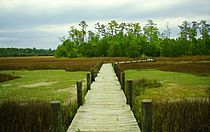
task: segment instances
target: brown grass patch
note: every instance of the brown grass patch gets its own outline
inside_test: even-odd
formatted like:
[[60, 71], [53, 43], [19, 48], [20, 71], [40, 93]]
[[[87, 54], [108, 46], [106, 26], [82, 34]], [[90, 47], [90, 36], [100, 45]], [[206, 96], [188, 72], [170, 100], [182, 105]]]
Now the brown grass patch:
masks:
[[21, 77], [17, 76], [16, 76], [4, 74], [0, 73], [0, 82], [2, 82], [12, 80], [19, 78]]
[[158, 69], [164, 71], [180, 72], [193, 74], [198, 75], [206, 76], [210, 75], [210, 57], [208, 56], [192, 56], [190, 57], [184, 57], [172, 58], [168, 58], [162, 57], [158, 58], [157, 57], [155, 62], [145, 62], [139, 63], [123, 64], [119, 64], [120, 69], [124, 70], [129, 69]]
[[19, 70], [24, 69], [31, 70], [58, 69], [64, 69], [68, 71], [88, 71], [93, 67], [103, 60], [105, 64], [113, 61], [123, 61], [127, 59], [128, 58], [119, 58], [103, 57], [85, 58], [64, 58], [46, 57], [0, 57], [0, 70]]
[[159, 61], [169, 62], [173, 62], [188, 61], [210, 61], [210, 56], [184, 56], [180, 57], [158, 57], [154, 59], [158, 61], [161, 62]]

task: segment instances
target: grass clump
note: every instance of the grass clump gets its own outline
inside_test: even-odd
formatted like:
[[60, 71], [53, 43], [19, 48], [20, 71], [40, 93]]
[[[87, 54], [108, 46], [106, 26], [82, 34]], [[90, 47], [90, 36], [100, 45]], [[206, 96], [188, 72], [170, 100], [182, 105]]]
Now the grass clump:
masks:
[[132, 96], [138, 96], [141, 94], [139, 93], [144, 93], [145, 90], [151, 88], [157, 88], [161, 87], [161, 83], [156, 80], [150, 80], [143, 78], [139, 80], [134, 80], [132, 81], [133, 85], [133, 93], [134, 95]]
[[0, 73], [0, 83], [6, 81], [12, 80], [20, 78], [20, 76], [17, 76], [5, 74]]

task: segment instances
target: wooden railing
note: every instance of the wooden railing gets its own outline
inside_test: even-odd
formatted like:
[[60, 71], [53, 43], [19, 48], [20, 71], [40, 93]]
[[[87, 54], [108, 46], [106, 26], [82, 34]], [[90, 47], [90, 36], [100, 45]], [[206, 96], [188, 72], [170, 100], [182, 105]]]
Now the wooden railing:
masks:
[[121, 83], [121, 78], [120, 80], [121, 76], [121, 72], [124, 72], [119, 68], [118, 64], [128, 64], [135, 63], [150, 62], [154, 62], [156, 61], [152, 58], [148, 58], [150, 59], [141, 59], [128, 61], [114, 62], [112, 62], [112, 65], [116, 74], [116, 76], [117, 76], [120, 83]]
[[[78, 110], [80, 106], [83, 105], [84, 101], [84, 98], [88, 90], [90, 90], [91, 86], [90, 88], [91, 84], [95, 81], [95, 78], [100, 69], [103, 64], [103, 61], [100, 61], [95, 67], [91, 69], [91, 72], [87, 72], [86, 77], [87, 83], [87, 87], [86, 91], [83, 91], [82, 85], [82, 81], [76, 81], [77, 95], [77, 108]], [[52, 126], [53, 132], [62, 132], [64, 131], [62, 125], [61, 109], [61, 105], [60, 101], [51, 101], [50, 104], [51, 104], [52, 118], [53, 116], [52, 121]], [[85, 93], [83, 98], [83, 92]]]
[[[127, 104], [129, 104], [131, 109], [132, 109], [133, 105], [132, 86], [132, 80], [127, 80], [127, 87], [125, 87], [125, 73], [123, 72], [119, 69], [117, 64], [139, 63], [144, 62], [152, 62], [155, 60], [153, 59], [149, 59], [145, 60], [136, 60], [120, 62], [116, 62], [112, 63], [113, 67], [121, 85], [121, 88], [124, 92], [125, 94], [125, 88], [129, 88], [126, 90], [129, 91], [128, 95], [124, 94], [126, 95]], [[142, 100], [142, 122], [142, 126], [143, 132], [150, 132], [152, 129], [152, 101], [150, 100]], [[53, 124], [52, 129], [53, 127], [53, 131], [58, 132], [64, 131], [62, 129], [62, 119], [60, 111], [61, 107], [60, 108], [61, 105], [59, 101], [52, 101], [51, 103], [51, 107], [53, 115], [53, 121], [52, 119]], [[87, 91], [91, 89], [91, 85], [95, 80], [95, 78], [100, 69], [103, 64], [103, 61], [100, 62], [100, 63], [93, 68], [92, 67], [91, 72], [87, 72], [87, 88], [85, 92], [85, 96], [87, 92]], [[79, 108], [84, 102], [84, 98], [82, 95], [83, 90], [82, 87], [82, 81], [78, 81], [76, 82], [77, 94], [77, 108]]]
[[[126, 97], [126, 103], [130, 105], [131, 111], [133, 107], [133, 91], [132, 80], [125, 80], [125, 72], [120, 69], [119, 70], [118, 64], [138, 63], [145, 62], [153, 62], [156, 60], [152, 59], [147, 59], [149, 60], [138, 60], [134, 61], [116, 62], [112, 63], [113, 68], [114, 68], [116, 74], [121, 85], [121, 89], [122, 89]], [[145, 132], [152, 132], [152, 101], [148, 99], [143, 99], [142, 102], [142, 119], [142, 131]], [[127, 91], [128, 91], [128, 93], [124, 92]], [[124, 85], [127, 84], [127, 86]]]
[[115, 62], [117, 64], [126, 64], [135, 63], [148, 62], [152, 62], [156, 61], [152, 58], [147, 58], [149, 59], [140, 59], [127, 61]]
[[[149, 99], [143, 99], [142, 102], [141, 106], [142, 108], [142, 131], [145, 132], [152, 132], [152, 124], [153, 126], [152, 121], [152, 101]], [[126, 103], [130, 105], [131, 111], [133, 107], [133, 89], [132, 82], [134, 81], [130, 80], [126, 80], [127, 88], [126, 86], [128, 93], [126, 95], [125, 89], [124, 92], [126, 96]], [[125, 88], [125, 86], [121, 86], [124, 85], [125, 85], [125, 80], [123, 78], [125, 77], [120, 78], [122, 79], [121, 82], [124, 82], [120, 86]], [[125, 74], [120, 73], [124, 76]]]

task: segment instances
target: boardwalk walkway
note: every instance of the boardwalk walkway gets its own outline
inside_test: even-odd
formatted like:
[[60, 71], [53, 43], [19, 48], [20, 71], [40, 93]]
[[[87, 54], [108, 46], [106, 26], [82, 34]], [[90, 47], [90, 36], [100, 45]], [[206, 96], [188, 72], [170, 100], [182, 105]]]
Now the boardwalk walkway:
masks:
[[95, 80], [96, 81], [92, 83], [91, 88], [88, 92], [85, 99], [85, 103], [79, 108], [70, 126], [67, 131], [68, 132], [82, 131], [89, 132], [107, 132], [111, 131], [118, 132], [140, 132], [140, 130], [132, 112], [130, 109], [130, 106], [126, 104], [126, 98], [122, 90], [112, 67], [111, 64], [104, 64], [101, 68], [99, 73]]

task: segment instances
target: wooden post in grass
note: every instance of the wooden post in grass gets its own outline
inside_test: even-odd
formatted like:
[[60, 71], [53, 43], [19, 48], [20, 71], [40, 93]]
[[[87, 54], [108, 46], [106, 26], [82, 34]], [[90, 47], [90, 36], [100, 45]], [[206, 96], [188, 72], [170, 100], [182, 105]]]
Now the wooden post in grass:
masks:
[[127, 102], [128, 100], [127, 104], [130, 104], [130, 108], [132, 109], [133, 103], [132, 90], [132, 80], [127, 80], [128, 96], [128, 98]]
[[121, 85], [121, 69], [119, 67], [118, 72], [118, 79]]
[[152, 132], [152, 101], [147, 99], [143, 99], [145, 100], [142, 100], [142, 126], [143, 132]]
[[119, 80], [119, 72], [118, 74], [119, 70], [117, 63], [116, 66], [116, 71], [115, 69], [116, 75], [118, 78]]
[[78, 81], [76, 82], [77, 88], [77, 103], [78, 109], [82, 104], [82, 99], [83, 101], [82, 96], [82, 81]]
[[93, 67], [91, 70], [91, 82], [95, 81], [94, 75], [95, 77], [94, 73], [95, 75], [95, 71]]
[[98, 72], [99, 74], [100, 66], [100, 62], [98, 65]]
[[59, 132], [63, 131], [62, 128], [62, 123], [60, 109], [60, 105], [61, 107], [60, 101], [51, 101], [50, 103], [52, 115], [52, 127], [54, 132]]
[[123, 72], [121, 72], [121, 88], [125, 93], [125, 73]]
[[90, 90], [91, 80], [91, 75], [89, 71], [87, 74], [87, 91]]

